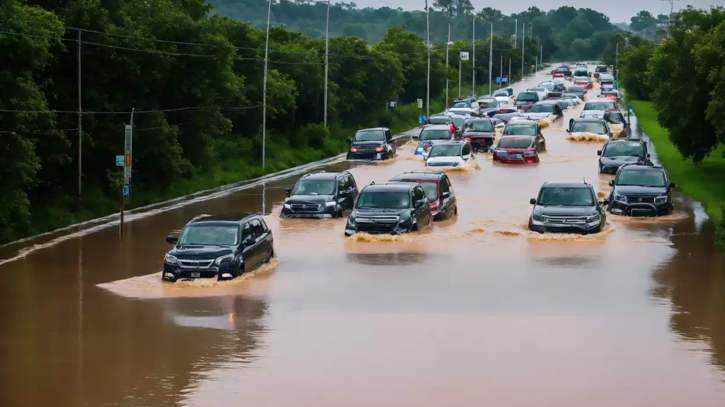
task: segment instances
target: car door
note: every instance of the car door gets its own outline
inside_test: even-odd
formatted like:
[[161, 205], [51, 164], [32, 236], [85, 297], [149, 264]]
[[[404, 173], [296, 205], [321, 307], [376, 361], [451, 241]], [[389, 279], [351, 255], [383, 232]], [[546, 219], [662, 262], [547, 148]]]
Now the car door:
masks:
[[392, 133], [390, 129], [386, 129], [385, 132], [387, 145], [386, 152], [387, 150], [390, 158], [394, 156], [396, 149], [394, 144], [392, 141]]
[[[448, 179], [446, 175], [443, 175], [439, 180], [439, 198], [441, 203], [440, 205], [441, 211], [445, 212], [445, 217], [447, 217], [451, 214], [452, 206], [452, 201], [451, 197], [452, 193]], [[444, 193], [448, 193], [448, 197], [444, 197]]]
[[245, 243], [248, 237], [254, 238], [254, 232], [250, 221], [246, 221], [242, 226], [241, 242], [242, 248], [242, 257], [244, 265], [244, 271], [250, 271], [255, 267], [254, 263], [255, 259], [255, 243], [247, 244]]
[[267, 259], [271, 258], [274, 250], [273, 247], [273, 235], [271, 230], [266, 223], [262, 217], [258, 218], [261, 227], [259, 230], [260, 238], [261, 236], [260, 243], [261, 253], [260, 264], [264, 263]]
[[462, 146], [461, 153], [461, 158], [465, 161], [463, 162], [467, 162], [471, 159], [472, 155], [471, 148], [470, 144], [467, 142]]
[[[420, 186], [416, 186], [413, 191], [414, 197], [414, 202], [416, 202], [416, 207], [415, 205], [417, 223], [419, 229], [429, 224], [431, 220], [430, 217], [430, 206], [427, 204], [427, 199], [424, 191]], [[417, 201], [418, 202], [422, 200], [426, 201], [424, 205], [417, 205]]]
[[[252, 259], [250, 263], [251, 269], [257, 269], [262, 262], [264, 258], [266, 245], [264, 239], [264, 229], [261, 225], [259, 218], [255, 218], [250, 221], [252, 231], [252, 235], [254, 239], [254, 244], [252, 245], [251, 254]], [[250, 269], [247, 269], [248, 272]]]
[[347, 188], [346, 183], [346, 177], [343, 173], [342, 175], [338, 176], [336, 182], [337, 192], [335, 196], [335, 200], [339, 208], [345, 209], [347, 204], [347, 196], [346, 192]]

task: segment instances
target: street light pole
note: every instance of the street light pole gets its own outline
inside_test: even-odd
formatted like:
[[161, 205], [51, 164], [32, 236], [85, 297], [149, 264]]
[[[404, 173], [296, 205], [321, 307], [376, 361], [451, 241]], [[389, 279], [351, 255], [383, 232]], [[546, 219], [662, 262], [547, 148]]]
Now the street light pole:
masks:
[[525, 23], [523, 23], [522, 26], [522, 60], [521, 77], [523, 81], [524, 73], [524, 59], [525, 39]]
[[503, 84], [503, 76], [504, 78], [503, 71], [503, 53], [500, 58], [500, 78], [499, 85], [500, 83], [499, 89], [501, 89]]
[[262, 132], [262, 168], [265, 168], [266, 129], [267, 93], [268, 64], [269, 39], [270, 27], [271, 10], [272, 0], [269, 0], [268, 7], [267, 28], [266, 35], [264, 68], [263, 83], [263, 109]]
[[491, 95], [492, 93], [492, 60], [493, 52], [492, 54], [493, 46], [493, 24], [491, 23], [490, 45], [489, 48], [489, 65], [488, 69], [489, 73], [489, 85], [488, 94]]
[[458, 87], [459, 91], [458, 96], [459, 100], [461, 97], [461, 87], [462, 83], [461, 82], [462, 76], [461, 72], [462, 68], [462, 60], [459, 53], [459, 80]]
[[518, 37], [517, 39], [518, 27], [518, 21], [519, 20], [515, 19], [515, 34], [514, 45], [514, 49], [518, 48], [517, 47], [517, 45]]
[[618, 77], [617, 65], [618, 63], [618, 48], [619, 42], [616, 43], [615, 52], [615, 57], [614, 76], [615, 82], [617, 81]]
[[475, 52], [476, 48], [475, 37], [475, 19], [476, 17], [474, 12], [473, 17], [473, 40], [472, 61], [472, 96], [475, 96]]
[[427, 71], [427, 88], [426, 111], [426, 117], [430, 117], [430, 71], [431, 63], [430, 59], [431, 53], [429, 25], [429, 10], [428, 1], [426, 0], [425, 4], [426, 8], [426, 15], [427, 37], [426, 43], [427, 49], [427, 55], [428, 59], [427, 64], [428, 64]]
[[449, 77], [448, 73], [449, 69], [449, 47], [451, 43], [450, 39], [451, 31], [450, 23], [449, 21], [448, 28], [448, 37], [446, 47], [446, 97], [444, 106], [447, 108], [449, 104]]
[[327, 0], [326, 28], [325, 33], [325, 61], [324, 84], [324, 126], [327, 127], [328, 105], [328, 78], [329, 56], [329, 26], [330, 4], [331, 6], [330, 0]]

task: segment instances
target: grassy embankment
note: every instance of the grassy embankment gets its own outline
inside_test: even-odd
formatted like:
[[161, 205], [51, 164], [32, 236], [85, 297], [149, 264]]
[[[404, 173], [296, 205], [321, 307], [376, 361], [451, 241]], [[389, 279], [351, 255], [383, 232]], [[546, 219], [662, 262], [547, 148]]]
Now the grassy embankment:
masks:
[[720, 245], [725, 245], [725, 208], [721, 207], [725, 202], [725, 159], [722, 146], [707, 157], [698, 165], [693, 164], [691, 160], [685, 160], [670, 141], [667, 130], [660, 126], [651, 102], [633, 100], [629, 102], [633, 107], [640, 124], [655, 145], [660, 162], [667, 170], [672, 182], [676, 183], [681, 190], [703, 204], [710, 219], [719, 225], [718, 238]]

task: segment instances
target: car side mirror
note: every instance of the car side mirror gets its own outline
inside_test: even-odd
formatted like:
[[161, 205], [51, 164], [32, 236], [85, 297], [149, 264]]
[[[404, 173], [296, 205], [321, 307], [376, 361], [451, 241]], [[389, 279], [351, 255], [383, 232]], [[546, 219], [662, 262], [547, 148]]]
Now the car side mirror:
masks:
[[346, 139], [347, 143], [352, 144], [353, 142], [352, 138], [348, 138]]
[[602, 150], [597, 150], [597, 155], [600, 156], [602, 155]]
[[646, 155], [646, 158], [650, 158], [651, 156], [648, 152]]
[[535, 205], [537, 201], [535, 198], [531, 198], [530, 200], [530, 204], [533, 205]]
[[609, 183], [610, 186], [614, 186], [614, 180], [610, 180]]
[[286, 196], [290, 196], [291, 194], [291, 190], [290, 188], [286, 188], [284, 189], [284, 193]]
[[171, 235], [167, 235], [169, 236], [166, 236], [166, 242], [171, 244], [175, 244], [178, 242], [178, 238], [175, 237]]
[[450, 196], [450, 192], [442, 192], [441, 197], [444, 199], [448, 199]]
[[248, 236], [243, 240], [242, 245], [245, 247], [251, 246], [255, 243], [255, 239], [251, 236]]
[[669, 183], [670, 188], [676, 188], [676, 184], [671, 182], [670, 185]]
[[344, 191], [347, 196], [354, 196], [355, 192], [354, 187], [353, 189], [352, 187], [345, 191]]

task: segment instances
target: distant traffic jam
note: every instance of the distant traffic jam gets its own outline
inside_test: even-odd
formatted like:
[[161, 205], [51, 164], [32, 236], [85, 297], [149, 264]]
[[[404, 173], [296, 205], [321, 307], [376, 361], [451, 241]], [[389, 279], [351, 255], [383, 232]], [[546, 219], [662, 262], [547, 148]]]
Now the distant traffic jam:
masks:
[[[614, 174], [608, 196], [600, 201], [593, 185], [583, 180], [570, 182], [545, 182], [530, 203], [533, 207], [527, 225], [529, 230], [540, 233], [598, 233], [605, 227], [607, 214], [637, 217], [670, 215], [674, 208], [671, 191], [674, 186], [663, 167], [652, 164], [647, 146], [643, 140], [630, 138], [629, 122], [617, 103], [624, 95], [613, 87], [613, 77], [604, 66], [597, 66], [592, 74], [584, 64], [566, 64], [551, 70], [552, 78], [514, 96], [512, 88], [500, 89], [487, 96], [458, 98], [443, 112], [430, 116], [417, 135], [413, 155], [424, 162], [420, 169], [400, 174], [383, 183], [372, 183], [360, 188], [351, 172], [314, 172], [302, 176], [292, 188], [286, 189], [280, 216], [284, 218], [330, 219], [347, 217], [344, 228], [345, 237], [361, 233], [395, 235], [419, 231], [429, 227], [435, 221], [452, 218], [459, 214], [455, 190], [445, 170], [472, 167], [478, 154], [489, 154], [495, 164], [535, 165], [541, 161], [540, 153], [548, 151], [542, 128], [563, 117], [566, 110], [584, 104], [579, 117], [570, 120], [566, 129], [568, 140], [602, 141], [604, 145], [597, 152], [599, 174]], [[254, 214], [197, 217], [189, 222], [178, 237], [168, 236], [166, 241], [175, 246], [165, 255], [162, 279], [171, 282], [181, 279], [208, 278], [233, 279], [268, 262], [274, 257], [273, 235], [262, 217]], [[380, 161], [394, 159], [398, 153], [391, 130], [381, 127], [359, 130], [349, 139], [348, 160]], [[600, 83], [600, 94], [593, 100], [586, 100], [586, 91], [594, 88], [594, 80]]]

